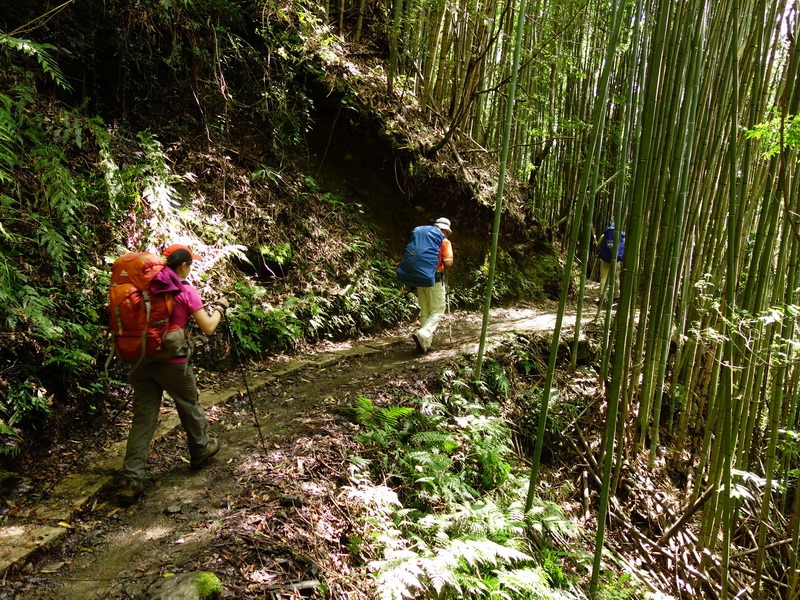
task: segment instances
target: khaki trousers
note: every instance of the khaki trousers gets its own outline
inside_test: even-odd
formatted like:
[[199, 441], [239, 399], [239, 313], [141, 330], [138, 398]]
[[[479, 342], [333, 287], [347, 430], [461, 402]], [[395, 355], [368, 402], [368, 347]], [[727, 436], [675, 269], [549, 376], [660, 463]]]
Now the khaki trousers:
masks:
[[[606, 261], [603, 259], [599, 259], [600, 265], [600, 298], [607, 297], [608, 293], [606, 287], [609, 283], [608, 278], [611, 268], [611, 263]], [[618, 296], [620, 292], [620, 272], [622, 265], [618, 260], [615, 271], [615, 283], [614, 292], [615, 296]]]
[[163, 392], [167, 392], [174, 402], [183, 428], [187, 435], [189, 451], [192, 457], [201, 455], [205, 451], [208, 444], [207, 422], [203, 409], [199, 403], [199, 395], [193, 370], [187, 363], [155, 362], [139, 366], [131, 372], [130, 379], [133, 390], [133, 418], [127, 441], [126, 453], [121, 473], [122, 477], [130, 480], [134, 483], [141, 483], [144, 477], [149, 453], [149, 445], [156, 430]]
[[431, 345], [434, 333], [445, 313], [446, 307], [446, 301], [444, 283], [440, 281], [435, 283], [433, 287], [418, 287], [417, 291], [420, 308], [420, 326], [416, 333], [425, 351], [429, 349]]

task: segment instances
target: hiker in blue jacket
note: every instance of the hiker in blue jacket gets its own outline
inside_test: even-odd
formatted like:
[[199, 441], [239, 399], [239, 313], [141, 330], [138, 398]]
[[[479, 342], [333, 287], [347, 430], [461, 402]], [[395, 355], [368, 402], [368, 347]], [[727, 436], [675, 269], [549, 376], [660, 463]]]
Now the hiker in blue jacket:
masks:
[[[599, 303], [601, 299], [605, 297], [607, 293], [606, 287], [608, 283], [608, 276], [614, 256], [614, 248], [615, 226], [614, 221], [611, 221], [596, 244], [597, 255], [600, 261], [600, 295], [597, 301]], [[620, 231], [616, 254], [617, 256], [617, 262], [615, 282], [615, 294], [619, 293], [621, 263], [623, 259], [625, 239], [625, 233]]]
[[452, 244], [447, 236], [451, 234], [451, 224], [448, 218], [441, 217], [433, 224], [443, 231], [444, 237], [440, 245], [436, 270], [435, 282], [432, 287], [417, 287], [417, 293], [420, 309], [419, 321], [421, 326], [412, 334], [418, 352], [422, 354], [428, 352], [431, 346], [434, 333], [446, 310], [446, 292], [443, 279], [445, 269], [451, 267], [453, 263], [453, 253]]

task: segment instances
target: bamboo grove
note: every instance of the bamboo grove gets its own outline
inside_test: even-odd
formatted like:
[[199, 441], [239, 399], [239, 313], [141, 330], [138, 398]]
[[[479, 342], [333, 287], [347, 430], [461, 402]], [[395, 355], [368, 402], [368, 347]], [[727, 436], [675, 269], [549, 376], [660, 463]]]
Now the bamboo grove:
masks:
[[[333, 27], [357, 44], [370, 16], [384, 10], [389, 55], [388, 88], [412, 90], [422, 109], [447, 132], [428, 152], [444, 152], [453, 137], [496, 159], [500, 156], [520, 5], [525, 11], [508, 156], [508, 173], [526, 184], [530, 210], [550, 227], [581, 275], [581, 292], [593, 254], [593, 239], [611, 219], [627, 234], [618, 305], [605, 307], [607, 419], [597, 548], [602, 548], [608, 503], [613, 500], [622, 464], [667, 469], [686, 479], [683, 518], [651, 545], [653, 553], [673, 557], [677, 573], [690, 591], [715, 582], [707, 596], [732, 597], [746, 590], [754, 597], [799, 598], [800, 497], [794, 493], [800, 452], [797, 289], [800, 284], [800, 161], [800, 69], [798, 4], [793, 0], [638, 0], [616, 3], [599, 0], [532, 0], [524, 2], [485, 0], [397, 0], [391, 5], [344, 1], [326, 6]], [[548, 387], [542, 393], [544, 408], [559, 397]], [[676, 535], [692, 519], [696, 533]], [[536, 466], [530, 478], [535, 493]]]

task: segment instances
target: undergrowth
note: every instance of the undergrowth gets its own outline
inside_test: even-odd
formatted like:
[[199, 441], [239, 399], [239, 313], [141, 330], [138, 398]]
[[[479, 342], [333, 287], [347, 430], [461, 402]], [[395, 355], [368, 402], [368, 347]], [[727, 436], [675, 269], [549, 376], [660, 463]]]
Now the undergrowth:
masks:
[[376, 407], [368, 398], [360, 397], [355, 406], [356, 419], [365, 427], [358, 439], [367, 458], [352, 458], [350, 496], [362, 503], [366, 516], [361, 557], [372, 572], [381, 598], [572, 598], [576, 586], [565, 575], [556, 553], [579, 532], [555, 504], [540, 501], [527, 515], [524, 511], [525, 479], [513, 461], [508, 427], [500, 417], [496, 403], [482, 401], [471, 383], [455, 377], [450, 383], [450, 389], [438, 395], [414, 400], [406, 406]]
[[288, 295], [277, 299], [274, 293], [257, 281], [242, 279], [235, 283], [231, 292], [236, 304], [230, 312], [232, 329], [238, 347], [249, 355], [262, 356], [296, 347], [301, 341], [311, 342], [324, 339], [340, 339], [392, 325], [411, 316], [415, 308], [413, 300], [406, 295], [403, 289], [392, 285], [394, 277], [391, 265], [383, 259], [373, 259], [363, 254], [355, 262], [364, 269], [365, 275], [339, 289], [330, 290], [328, 286], [316, 287], [301, 295]]
[[[524, 511], [528, 482], [524, 462], [512, 447], [512, 428], [500, 407], [515, 403], [524, 387], [519, 376], [541, 360], [536, 346], [519, 340], [504, 347], [502, 357], [490, 357], [486, 377], [478, 382], [469, 366], [444, 371], [441, 392], [421, 398], [404, 399], [402, 404], [378, 406], [368, 397], [358, 397], [350, 411], [353, 419], [363, 427], [357, 439], [363, 448], [361, 456], [351, 457], [348, 493], [350, 500], [359, 504], [364, 515], [362, 529], [349, 540], [350, 552], [373, 573], [377, 597], [388, 600], [407, 598], [496, 598], [533, 599], [584, 598], [591, 561], [590, 549], [581, 550], [581, 543], [588, 538], [554, 501], [536, 497], [529, 512]], [[602, 583], [599, 598], [622, 598], [647, 597], [633, 582], [608, 574]]]
[[[80, 393], [87, 398], [87, 413], [95, 409], [102, 389], [98, 384], [78, 382], [92, 381], [95, 342], [100, 336], [100, 292], [90, 284], [101, 279], [95, 247], [100, 243], [90, 223], [103, 217], [107, 207], [101, 191], [102, 183], [94, 177], [76, 175], [70, 162], [70, 153], [81, 153], [88, 147], [105, 148], [109, 138], [99, 121], [71, 111], [38, 103], [33, 73], [12, 64], [4, 76], [7, 92], [0, 94], [0, 251], [4, 259], [0, 266], [0, 302], [5, 307], [0, 347], [7, 359], [0, 370], [5, 390], [0, 396], [0, 454], [18, 454], [22, 423], [42, 424], [50, 416], [56, 393]], [[0, 41], [0, 47], [34, 57], [57, 86], [68, 86], [48, 53], [51, 47], [6, 37]], [[32, 189], [26, 184], [36, 182]]]

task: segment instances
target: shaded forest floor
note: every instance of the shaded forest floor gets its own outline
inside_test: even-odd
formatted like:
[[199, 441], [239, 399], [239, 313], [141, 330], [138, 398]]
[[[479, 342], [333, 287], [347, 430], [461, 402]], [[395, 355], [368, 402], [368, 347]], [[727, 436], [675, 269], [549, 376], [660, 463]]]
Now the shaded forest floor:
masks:
[[[354, 544], [362, 527], [358, 515], [352, 514], [346, 491], [349, 458], [360, 453], [353, 437], [359, 428], [341, 414], [359, 395], [368, 397], [378, 404], [398, 391], [417, 398], [436, 391], [440, 371], [464, 355], [476, 356], [482, 324], [481, 314], [458, 312], [440, 326], [432, 352], [419, 356], [410, 337], [411, 324], [351, 343], [321, 345], [305, 357], [309, 364], [259, 387], [250, 387], [260, 374], [276, 371], [294, 357], [280, 357], [222, 376], [200, 373], [204, 391], [228, 387], [239, 391], [228, 401], [206, 409], [212, 432], [222, 440], [222, 450], [205, 469], [195, 472], [187, 468], [184, 433], [178, 428], [153, 443], [144, 497], [136, 506], [124, 510], [114, 501], [115, 486], [106, 486], [73, 518], [63, 542], [5, 574], [0, 599], [66, 599], [135, 598], [165, 574], [203, 570], [215, 573], [224, 584], [223, 598], [286, 598], [316, 595], [314, 588], [321, 582], [335, 598], [368, 598], [367, 570], [360, 564]], [[506, 332], [553, 331], [556, 305], [494, 310], [489, 329], [490, 346]], [[125, 439], [129, 415], [126, 410], [109, 433], [109, 441]], [[76, 468], [87, 469], [103, 452], [103, 443]], [[162, 417], [175, 412], [170, 402], [165, 402]], [[258, 429], [249, 403], [252, 398], [258, 418]]]

